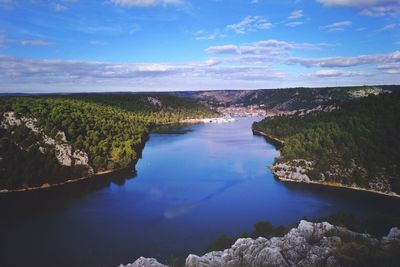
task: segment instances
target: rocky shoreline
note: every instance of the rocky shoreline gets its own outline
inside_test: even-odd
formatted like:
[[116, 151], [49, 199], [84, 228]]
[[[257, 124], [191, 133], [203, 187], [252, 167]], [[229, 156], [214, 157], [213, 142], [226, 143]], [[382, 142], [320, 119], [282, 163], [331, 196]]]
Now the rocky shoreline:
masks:
[[285, 143], [284, 140], [278, 138], [262, 131], [256, 129], [255, 130], [253, 126], [252, 128], [253, 134], [258, 135], [265, 137], [268, 141], [272, 143], [278, 148], [282, 147], [284, 144]]
[[[281, 163], [276, 162], [268, 167], [277, 179], [283, 182], [302, 183], [333, 187], [350, 189], [354, 190], [367, 192], [393, 197], [400, 197], [400, 194], [393, 192], [386, 192], [373, 189], [365, 188], [354, 185], [347, 185], [342, 183], [326, 181], [318, 181], [312, 180], [307, 176], [306, 172], [312, 169], [308, 162], [304, 160], [299, 159], [292, 162], [302, 161], [304, 162], [303, 166], [307, 166], [304, 168], [294, 167], [289, 164]], [[252, 128], [253, 134], [259, 135], [263, 136], [278, 149], [282, 148], [285, 144], [284, 140], [278, 138], [262, 131]], [[281, 170], [284, 169], [284, 171]]]
[[[68, 185], [87, 181], [91, 179], [95, 179], [95, 178], [111, 174], [125, 173], [129, 170], [133, 168], [134, 165], [129, 167], [102, 171], [86, 176], [74, 179], [70, 179], [60, 183], [50, 184], [46, 183], [40, 186], [15, 189], [0, 189], [0, 194], [12, 193], [25, 192], [29, 192], [43, 190], [47, 190], [59, 187]], [[134, 172], [131, 173], [134, 174]]]
[[[126, 173], [130, 169], [134, 168], [139, 158], [127, 167], [114, 169], [105, 170], [96, 172], [92, 171], [88, 173], [88, 175], [73, 179], [69, 179], [63, 182], [59, 183], [52, 184], [46, 183], [39, 186], [21, 188], [11, 189], [0, 189], [0, 194], [12, 193], [25, 192], [37, 191], [42, 190], [47, 190], [63, 186], [87, 181], [94, 178], [110, 174], [116, 174], [120, 172]], [[216, 118], [191, 119], [182, 120], [178, 123], [198, 124], [196, 123], [225, 123], [234, 121], [234, 119], [222, 117]], [[139, 151], [138, 154], [140, 155], [149, 137], [147, 134], [144, 139], [142, 144], [138, 147]], [[64, 136], [63, 140], [66, 142], [64, 133], [62, 133]], [[8, 114], [7, 118], [11, 117]], [[13, 120], [12, 122], [14, 125], [15, 123]], [[88, 162], [88, 160], [85, 161]]]
[[302, 162], [303, 167], [293, 166], [288, 163], [275, 163], [269, 167], [271, 171], [278, 180], [285, 182], [298, 183], [302, 183], [333, 187], [350, 189], [354, 190], [367, 192], [393, 197], [400, 197], [400, 195], [393, 192], [385, 192], [377, 190], [359, 187], [355, 185], [348, 185], [336, 182], [324, 181], [318, 181], [312, 180], [308, 177], [306, 173], [312, 168], [311, 163], [305, 160], [295, 160], [292, 162], [296, 163], [300, 161]]
[[[391, 257], [398, 257], [390, 253], [396, 252], [396, 248], [400, 245], [400, 229], [396, 227], [392, 228], [387, 236], [378, 239], [366, 234], [357, 233], [349, 230], [343, 227], [335, 226], [326, 222], [316, 223], [301, 220], [297, 228], [292, 228], [287, 234], [282, 237], [275, 237], [268, 239], [261, 237], [256, 239], [246, 238], [239, 238], [232, 247], [223, 251], [213, 251], [202, 256], [190, 255], [186, 258], [185, 267], [251, 266], [328, 266], [332, 267], [341, 266], [341, 254], [337, 252], [349, 245], [358, 245], [381, 250]], [[155, 259], [141, 257], [131, 264], [121, 265], [118, 267], [140, 267], [144, 266], [159, 267], [167, 267]]]

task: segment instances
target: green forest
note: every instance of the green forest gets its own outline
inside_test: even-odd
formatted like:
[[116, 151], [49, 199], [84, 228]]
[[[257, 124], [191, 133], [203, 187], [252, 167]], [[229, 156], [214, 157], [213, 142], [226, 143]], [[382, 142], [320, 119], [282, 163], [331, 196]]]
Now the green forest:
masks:
[[[73, 164], [69, 166], [60, 165], [56, 157], [54, 146], [48, 144], [43, 141], [43, 135], [48, 136], [56, 140], [59, 131], [64, 132], [68, 144], [72, 146], [72, 150], [80, 150], [87, 153], [90, 166], [97, 172], [128, 167], [133, 165], [140, 155], [144, 144], [152, 127], [162, 124], [178, 122], [183, 119], [216, 116], [214, 112], [191, 100], [166, 95], [144, 94], [74, 94], [59, 96], [15, 97], [0, 97], [0, 111], [3, 127], [0, 127], [0, 189], [17, 189], [25, 187], [41, 186], [46, 183], [53, 184], [88, 175], [89, 171], [87, 166]], [[16, 118], [33, 118], [37, 120], [36, 125], [42, 132], [34, 132], [24, 124], [5, 127], [5, 112], [14, 112]]]
[[346, 184], [356, 184], [367, 189], [370, 182], [378, 177], [387, 182], [393, 192], [400, 193], [400, 153], [399, 149], [400, 145], [400, 92], [393, 93], [374, 96], [338, 103], [338, 109], [331, 112], [316, 112], [301, 116], [297, 115], [272, 117], [253, 124], [253, 129], [284, 140], [285, 144], [281, 150], [281, 155], [278, 161], [283, 162], [298, 159], [305, 159], [315, 162], [314, 169], [307, 174], [313, 180], [322, 180], [321, 174], [329, 174], [333, 166], [343, 170], [352, 170], [351, 175], [325, 175], [326, 180]]

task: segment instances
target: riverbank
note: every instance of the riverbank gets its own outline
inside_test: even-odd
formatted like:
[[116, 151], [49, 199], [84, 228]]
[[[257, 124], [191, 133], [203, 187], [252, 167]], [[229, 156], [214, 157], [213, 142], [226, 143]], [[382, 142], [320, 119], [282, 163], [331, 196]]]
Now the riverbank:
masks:
[[[268, 167], [271, 171], [275, 178], [283, 182], [296, 183], [311, 184], [323, 186], [328, 186], [338, 188], [342, 188], [373, 193], [382, 195], [392, 197], [400, 198], [400, 195], [394, 192], [386, 192], [373, 189], [369, 188], [365, 188], [354, 185], [349, 185], [337, 182], [327, 181], [319, 181], [313, 180], [308, 177], [307, 173], [313, 169], [313, 163], [309, 161], [303, 160], [295, 160], [287, 162], [281, 163], [277, 163], [277, 158], [274, 163]], [[273, 140], [270, 136], [265, 137], [275, 145], [277, 145], [272, 142], [277, 142], [280, 140]], [[281, 146], [276, 148], [279, 150], [283, 145], [282, 143], [277, 143]]]
[[252, 125], [252, 130], [253, 134], [258, 135], [265, 137], [268, 141], [274, 144], [278, 149], [282, 147], [284, 145], [285, 141], [274, 136], [259, 130], [254, 129]]
[[[40, 186], [35, 186], [22, 188], [12, 189], [0, 189], [0, 194], [14, 193], [23, 192], [28, 192], [44, 190], [48, 190], [72, 184], [75, 184], [87, 181], [91, 179], [102, 176], [110, 174], [126, 173], [130, 169], [134, 169], [138, 160], [140, 158], [146, 142], [149, 138], [148, 134], [143, 138], [143, 142], [135, 148], [138, 158], [134, 161], [128, 167], [106, 170], [101, 171], [88, 175], [73, 179], [71, 178], [65, 181], [58, 183], [51, 184], [45, 183]], [[180, 120], [179, 123], [182, 124], [211, 123], [222, 123], [234, 121], [234, 119], [230, 120], [229, 118], [219, 117], [214, 118], [190, 119]], [[172, 122], [170, 123], [159, 124], [164, 125], [175, 124]], [[149, 132], [151, 132], [152, 125], [151, 127], [150, 125]], [[133, 170], [131, 174], [134, 174]]]
[[[334, 182], [324, 181], [316, 181], [312, 180], [307, 177], [309, 179], [293, 179], [288, 177], [296, 176], [294, 175], [297, 172], [287, 170], [285, 174], [283, 175], [274, 168], [276, 162], [272, 165], [268, 167], [274, 175], [274, 177], [283, 182], [302, 183], [307, 184], [311, 184], [323, 186], [327, 186], [339, 188], [343, 188], [367, 192], [393, 197], [400, 198], [400, 195], [394, 192], [385, 192], [377, 190], [364, 188], [361, 187]], [[262, 131], [255, 129], [252, 125], [253, 134], [260, 135], [264, 137], [271, 143], [279, 150], [284, 146], [285, 142], [281, 139], [277, 137]], [[301, 175], [303, 176], [306, 174], [302, 173]]]
[[[130, 170], [134, 168], [134, 166], [130, 166], [130, 167], [121, 168], [109, 170], [107, 170], [95, 173], [91, 175], [86, 176], [75, 179], [70, 179], [63, 182], [54, 184], [50, 184], [46, 183], [40, 186], [35, 187], [31, 187], [16, 189], [2, 189], [0, 190], [0, 194], [12, 193], [23, 192], [29, 192], [43, 190], [47, 190], [72, 184], [88, 181], [88, 180], [107, 175], [112, 174], [125, 173]], [[130, 173], [134, 174], [134, 170]]]
[[301, 180], [303, 181], [291, 179], [286, 176], [277, 175], [276, 171], [274, 171], [272, 166], [269, 166], [269, 168], [274, 175], [274, 177], [283, 182], [296, 183], [310, 184], [322, 186], [326, 186], [338, 188], [342, 188], [373, 193], [386, 196], [400, 198], [400, 195], [393, 192], [388, 193], [376, 190], [359, 187], [355, 186], [347, 185], [335, 182], [319, 181], [312, 181], [314, 180], [307, 181]]
[[[84, 182], [97, 177], [106, 175], [111, 174], [126, 173], [130, 169], [134, 169], [138, 160], [140, 158], [146, 142], [149, 138], [148, 135], [144, 137], [143, 141], [140, 145], [136, 147], [138, 158], [127, 167], [107, 170], [100, 171], [93, 174], [84, 176], [74, 179], [69, 179], [65, 181], [58, 183], [53, 184], [45, 183], [40, 186], [28, 187], [24, 188], [12, 189], [0, 189], [0, 194], [12, 193], [37, 191], [44, 190], [48, 190], [59, 187], [76, 183]], [[232, 118], [219, 117], [214, 118], [190, 119], [180, 120], [178, 124], [187, 124], [210, 123], [226, 123], [236, 121]], [[160, 124], [163, 125], [175, 124], [171, 122], [171, 123]], [[131, 173], [134, 174], [134, 171]], [[151, 126], [150, 131], [151, 133]]]
[[134, 148], [138, 156], [128, 167], [119, 168], [99, 171], [90, 175], [88, 175], [73, 179], [69, 179], [63, 182], [53, 184], [45, 183], [40, 186], [14, 189], [0, 189], [0, 194], [14, 193], [23, 192], [28, 192], [44, 190], [48, 190], [68, 185], [75, 184], [88, 181], [97, 177], [101, 177], [106, 175], [124, 173], [125, 175], [128, 173], [135, 174], [134, 167], [135, 169], [136, 164], [141, 157], [145, 144], [149, 139], [149, 134], [147, 134], [143, 137], [143, 141]]

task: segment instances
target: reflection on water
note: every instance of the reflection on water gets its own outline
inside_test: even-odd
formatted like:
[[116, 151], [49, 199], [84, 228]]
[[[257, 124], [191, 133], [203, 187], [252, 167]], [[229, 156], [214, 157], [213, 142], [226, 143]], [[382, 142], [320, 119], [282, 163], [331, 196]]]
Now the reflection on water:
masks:
[[26, 192], [18, 192], [10, 194], [0, 194], [0, 210], [2, 214], [0, 221], [12, 221], [24, 219], [24, 216], [30, 216], [49, 213], [53, 212], [57, 212], [65, 207], [68, 207], [69, 203], [85, 197], [89, 194], [109, 187], [113, 185], [123, 186], [127, 180], [133, 179], [136, 175], [136, 171], [131, 169], [125, 169], [112, 173], [106, 174], [77, 182], [57, 187], [41, 190], [37, 190]]
[[136, 167], [137, 175], [134, 179], [124, 179], [135, 175], [128, 173], [100, 177], [84, 183], [45, 191], [0, 196], [0, 266], [53, 266], [55, 262], [59, 266], [117, 266], [121, 263], [128, 263], [140, 256], [155, 257], [161, 260], [173, 256], [184, 257], [189, 253], [202, 253], [205, 247], [220, 234], [236, 235], [251, 230], [253, 224], [260, 220], [271, 220], [275, 225], [293, 223], [306, 216], [310, 218], [331, 214], [341, 210], [353, 211], [360, 215], [398, 212], [399, 200], [367, 193], [348, 190], [298, 184], [285, 184], [274, 179], [267, 167], [280, 153], [262, 137], [253, 135], [250, 128], [253, 119], [241, 119], [235, 123], [194, 125], [188, 126], [185, 135], [181, 130], [171, 134], [152, 134]]

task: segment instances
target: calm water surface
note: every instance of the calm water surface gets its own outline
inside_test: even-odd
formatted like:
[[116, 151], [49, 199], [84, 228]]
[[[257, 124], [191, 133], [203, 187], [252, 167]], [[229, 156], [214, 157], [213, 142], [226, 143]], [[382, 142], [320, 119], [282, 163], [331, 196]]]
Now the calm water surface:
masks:
[[367, 193], [306, 185], [286, 185], [274, 179], [267, 167], [279, 155], [278, 151], [261, 137], [253, 136], [250, 127], [255, 118], [246, 118], [230, 124], [209, 124], [188, 126], [192, 131], [182, 135], [152, 135], [146, 145], [141, 159], [136, 166], [137, 176], [126, 180], [109, 178], [49, 191], [0, 196], [0, 266], [116, 266], [132, 262], [139, 256], [155, 257], [161, 260], [174, 256], [185, 258], [188, 253], [203, 253], [208, 244], [221, 234], [236, 235], [251, 230], [254, 223], [261, 220], [269, 220], [276, 225], [292, 223], [306, 216], [310, 218], [332, 214], [343, 209], [365, 215], [376, 213], [393, 213], [399, 205], [398, 200]]

